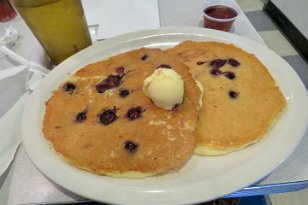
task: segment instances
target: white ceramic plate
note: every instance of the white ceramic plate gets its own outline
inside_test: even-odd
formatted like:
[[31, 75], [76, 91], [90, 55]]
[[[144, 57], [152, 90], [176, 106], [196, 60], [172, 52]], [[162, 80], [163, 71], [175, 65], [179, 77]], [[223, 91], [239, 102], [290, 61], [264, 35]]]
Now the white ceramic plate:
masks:
[[[216, 198], [238, 190], [251, 184], [263, 178], [279, 165], [293, 151], [300, 141], [304, 133], [308, 119], [308, 100], [306, 91], [300, 79], [291, 67], [279, 56], [267, 48], [247, 39], [228, 33], [200, 28], [161, 28], [157, 29], [126, 34], [96, 44], [72, 56], [48, 74], [39, 87], [31, 96], [24, 110], [22, 132], [24, 144], [30, 157], [39, 170], [56, 183], [71, 191], [84, 197], [103, 202], [121, 204], [184, 204], [201, 202]], [[152, 47], [167, 48], [187, 39], [198, 41], [218, 41], [232, 43], [248, 52], [256, 55], [267, 67], [281, 89], [287, 101], [287, 109], [267, 136], [259, 142], [245, 149], [224, 156], [210, 157], [193, 156], [191, 160], [178, 172], [162, 176], [143, 179], [128, 179], [100, 176], [83, 171], [66, 164], [61, 158], [50, 149], [42, 133], [42, 125], [45, 103], [55, 88], [66, 79], [68, 73], [72, 73], [86, 64], [126, 51], [141, 47]]]

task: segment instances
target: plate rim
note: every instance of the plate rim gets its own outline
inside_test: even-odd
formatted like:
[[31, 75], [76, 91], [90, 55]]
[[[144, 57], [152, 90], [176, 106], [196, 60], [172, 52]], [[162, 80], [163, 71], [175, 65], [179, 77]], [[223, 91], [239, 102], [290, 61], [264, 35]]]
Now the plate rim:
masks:
[[[289, 64], [274, 52], [262, 45], [249, 39], [234, 34], [228, 33], [207, 29], [191, 27], [162, 27], [162, 28], [139, 31], [121, 35], [98, 43], [91, 46], [72, 56], [56, 67], [60, 69], [66, 66], [70, 66], [71, 62], [79, 64], [78, 62], [74, 62], [74, 59], [76, 59], [87, 54], [91, 49], [96, 49], [102, 47], [106, 49], [125, 42], [133, 41], [139, 38], [145, 38], [150, 36], [154, 37], [164, 35], [195, 35], [215, 37], [220, 40], [229, 41], [241, 41], [240, 46], [236, 43], [230, 42], [241, 48], [245, 42], [247, 42], [262, 50], [266, 51], [282, 60], [287, 66], [292, 77], [296, 79], [298, 83], [296, 88], [302, 92], [303, 88], [306, 94], [301, 104], [308, 103], [308, 100], [306, 90], [301, 80]], [[37, 94], [39, 89], [34, 91], [28, 100], [24, 110], [24, 113], [22, 119], [22, 137], [27, 152], [35, 166], [40, 170], [42, 169], [42, 162], [38, 162], [33, 155], [30, 143], [27, 137], [30, 133], [28, 128], [26, 127], [28, 120], [29, 112], [32, 105], [31, 101]], [[290, 152], [281, 157], [279, 161], [264, 172], [262, 177], [264, 177], [274, 170], [278, 166], [293, 152], [304, 135], [305, 129], [297, 134], [303, 136], [298, 138]], [[112, 200], [106, 200], [90, 195], [82, 193], [64, 185], [55, 180], [56, 183], [73, 192], [85, 197], [89, 197], [92, 199], [103, 202], [112, 203], [125, 203], [124, 201]], [[207, 198], [200, 195], [198, 199], [188, 199], [181, 201], [176, 200], [174, 201], [163, 201], [162, 203], [192, 203], [201, 202], [204, 197], [207, 201], [214, 198]], [[239, 187], [233, 188], [233, 191], [256, 182], [261, 179], [259, 175], [255, 180], [250, 180], [250, 183]], [[53, 76], [53, 73], [60, 72], [55, 70], [54, 68], [46, 78], [52, 78], [48, 76]], [[171, 196], [178, 193], [174, 189], [167, 193]], [[154, 195], [158, 197], [165, 194], [157, 192]], [[48, 177], [48, 178], [54, 181], [54, 179], [44, 172], [42, 173]], [[202, 182], [196, 183], [198, 187], [202, 187]], [[219, 197], [228, 193], [223, 193], [214, 197]], [[153, 195], [152, 191], [145, 194], [149, 197], [149, 193]], [[308, 122], [308, 117], [306, 115], [305, 122]], [[160, 201], [153, 201], [153, 203], [161, 203]], [[308, 113], [307, 108], [304, 113]], [[140, 201], [136, 203], [143, 203]], [[170, 197], [171, 200], [174, 198]], [[146, 201], [148, 203], [152, 202]]]

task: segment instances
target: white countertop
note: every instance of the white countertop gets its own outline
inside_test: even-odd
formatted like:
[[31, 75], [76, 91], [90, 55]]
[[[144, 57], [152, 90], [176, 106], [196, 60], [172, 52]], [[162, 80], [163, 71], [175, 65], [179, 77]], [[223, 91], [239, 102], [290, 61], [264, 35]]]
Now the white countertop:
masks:
[[[0, 204], [20, 204], [31, 203], [54, 202], [61, 202], [81, 200], [84, 199], [62, 188], [48, 180], [45, 176], [36, 169], [29, 158], [22, 144], [16, 154], [15, 159], [9, 168], [0, 178]], [[204, 1], [198, 0], [159, 0], [160, 22], [160, 26], [185, 26], [202, 27], [202, 9], [204, 5]], [[308, 151], [304, 148], [308, 146], [308, 134], [307, 132], [301, 144], [291, 156], [284, 162], [269, 176], [264, 180], [259, 184], [277, 184], [308, 180]], [[0, 24], [0, 31], [5, 26], [12, 23], [21, 33], [20, 45], [16, 46], [16, 51], [25, 57], [33, 60], [41, 64], [46, 63], [44, 53], [34, 37], [26, 27], [19, 17], [5, 24]], [[247, 18], [244, 13], [241, 13], [234, 26], [233, 33], [249, 38], [263, 44], [265, 44]], [[21, 89], [19, 93], [15, 93], [11, 100], [12, 104], [23, 92]], [[3, 67], [12, 62], [6, 62], [6, 64], [0, 64]], [[30, 50], [34, 52], [27, 52]], [[9, 105], [5, 108], [8, 109]]]

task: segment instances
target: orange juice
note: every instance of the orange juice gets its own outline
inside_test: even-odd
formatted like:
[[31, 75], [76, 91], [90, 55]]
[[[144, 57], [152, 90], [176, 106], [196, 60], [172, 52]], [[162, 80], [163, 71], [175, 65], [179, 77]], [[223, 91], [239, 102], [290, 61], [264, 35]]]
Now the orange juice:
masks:
[[55, 65], [58, 64], [73, 54], [91, 45], [91, 40], [83, 10], [82, 5], [80, 0], [12, 0], [16, 8], [41, 44]]

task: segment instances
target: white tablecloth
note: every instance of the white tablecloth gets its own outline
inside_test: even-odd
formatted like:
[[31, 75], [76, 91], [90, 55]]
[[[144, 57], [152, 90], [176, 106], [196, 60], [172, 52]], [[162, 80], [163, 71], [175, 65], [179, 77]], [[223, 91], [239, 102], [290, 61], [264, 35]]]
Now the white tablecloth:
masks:
[[[21, 145], [10, 168], [0, 177], [0, 204], [18, 204], [48, 202], [58, 202], [82, 200], [82, 198], [56, 185], [43, 176], [34, 166], [31, 162], [26, 153], [23, 146]], [[197, 0], [159, 0], [160, 22], [160, 26], [193, 26], [198, 27], [202, 26], [202, 11], [205, 1]], [[264, 184], [273, 184], [304, 180], [308, 180], [308, 161], [307, 152], [304, 147], [308, 145], [308, 138], [307, 132], [303, 142], [291, 157], [287, 160], [267, 178], [259, 183]], [[44, 53], [33, 36], [23, 23], [19, 17], [6, 24], [13, 24], [22, 34], [22, 38], [16, 50], [25, 57], [33, 60], [41, 64], [45, 62]], [[263, 44], [265, 44], [247, 18], [242, 12], [235, 24], [232, 32], [251, 39]], [[15, 102], [18, 97], [25, 91], [21, 90], [11, 99], [11, 103]], [[11, 61], [0, 65], [4, 67], [12, 63]], [[5, 108], [6, 110], [9, 106], [8, 102]], [[0, 25], [0, 30], [5, 24]], [[1, 104], [0, 113], [2, 107]]]

